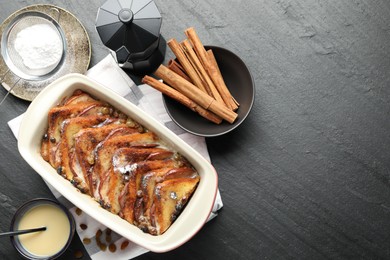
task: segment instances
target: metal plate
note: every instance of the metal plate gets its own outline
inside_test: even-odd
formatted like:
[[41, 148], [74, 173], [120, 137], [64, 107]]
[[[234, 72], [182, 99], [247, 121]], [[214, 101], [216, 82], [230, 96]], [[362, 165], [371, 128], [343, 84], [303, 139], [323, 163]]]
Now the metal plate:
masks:
[[10, 22], [21, 13], [29, 11], [35, 11], [43, 13], [58, 21], [59, 25], [62, 29], [66, 38], [67, 46], [65, 57], [61, 67], [51, 76], [42, 80], [31, 80], [21, 79], [11, 72], [7, 73], [8, 68], [2, 56], [0, 59], [0, 78], [6, 75], [0, 84], [8, 91], [15, 84], [14, 88], [9, 92], [13, 95], [24, 100], [31, 101], [37, 96], [40, 91], [53, 81], [58, 78], [69, 73], [79, 73], [84, 74], [87, 70], [89, 66], [91, 58], [91, 46], [89, 37], [84, 27], [78, 19], [71, 13], [59, 7], [51, 5], [33, 5], [21, 9], [9, 16], [0, 26], [0, 35], [1, 35]]

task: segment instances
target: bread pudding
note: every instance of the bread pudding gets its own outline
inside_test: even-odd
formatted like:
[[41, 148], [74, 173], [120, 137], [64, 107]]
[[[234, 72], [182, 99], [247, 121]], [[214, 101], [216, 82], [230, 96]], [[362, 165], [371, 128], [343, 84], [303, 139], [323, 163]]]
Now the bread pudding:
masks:
[[153, 235], [163, 234], [178, 216], [195, 190], [200, 180], [199, 174], [187, 159], [175, 151], [154, 133], [105, 102], [96, 99], [81, 90], [76, 90], [70, 97], [66, 97], [48, 112], [48, 127], [41, 144], [41, 155], [59, 174], [68, 180], [83, 193], [88, 194], [100, 203], [102, 207], [128, 221], [144, 231]]

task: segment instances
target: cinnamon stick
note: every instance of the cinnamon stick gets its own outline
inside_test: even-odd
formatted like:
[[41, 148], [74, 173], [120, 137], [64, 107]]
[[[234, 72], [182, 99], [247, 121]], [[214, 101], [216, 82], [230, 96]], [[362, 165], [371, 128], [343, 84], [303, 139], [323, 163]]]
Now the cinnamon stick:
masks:
[[198, 113], [200, 115], [210, 121], [214, 123], [219, 124], [222, 122], [222, 119], [213, 113], [207, 110], [200, 106], [190, 99], [171, 87], [156, 79], [147, 75], [143, 77], [142, 82], [149, 85], [157, 90], [170, 97], [176, 100], [180, 103], [189, 108], [193, 111]]
[[172, 70], [181, 76], [186, 80], [192, 83], [192, 81], [184, 71], [184, 68], [178, 62], [173, 59], [170, 59], [168, 62], [168, 67], [171, 71]]
[[189, 55], [182, 43], [180, 43], [180, 46], [183, 52], [186, 57], [192, 68], [200, 79], [204, 88], [206, 93], [211, 96], [212, 96], [213, 98], [212, 93], [209, 87], [202, 76], [198, 68], [194, 63], [194, 62]]
[[185, 80], [180, 76], [165, 66], [161, 64], [155, 72], [155, 75], [162, 79], [178, 91], [201, 106], [201, 107], [214, 113], [223, 119], [232, 124], [237, 118], [237, 113], [229, 109], [224, 105], [219, 103], [213, 98], [196, 87], [196, 86]]
[[168, 64], [172, 64], [173, 65], [179, 69], [184, 72], [184, 67], [183, 69], [182, 65], [175, 60], [174, 59], [170, 59], [168, 62]]
[[193, 27], [188, 28], [184, 31], [186, 35], [191, 42], [194, 47], [197, 54], [210, 77], [213, 81], [225, 103], [226, 103], [228, 107], [235, 111], [238, 107], [231, 97], [232, 97], [222, 77], [218, 72], [213, 63], [209, 61], [207, 53], [202, 43]]
[[[210, 49], [206, 51], [208, 56], [209, 61], [213, 63], [213, 64], [217, 70], [218, 74], [222, 77], [222, 75], [217, 62], [214, 54], [212, 50], [213, 49]], [[239, 106], [239, 101], [238, 103], [236, 99], [235, 99], [233, 95], [231, 95], [232, 100], [234, 101], [237, 106]]]
[[178, 42], [174, 39], [170, 39], [167, 43], [170, 48], [183, 67], [188, 76], [190, 77], [194, 85], [196, 86], [204, 92], [207, 93], [207, 91], [204, 86], [202, 81], [192, 66], [183, 52]]
[[216, 99], [219, 102], [226, 105], [220, 94], [204, 68], [201, 63], [199, 59], [193, 49], [190, 43], [186, 38], [185, 40], [183, 40], [181, 44], [184, 48], [185, 52], [187, 53], [190, 60], [193, 61], [194, 66], [196, 67], [202, 77], [205, 81], [207, 85], [206, 89], [210, 95]]

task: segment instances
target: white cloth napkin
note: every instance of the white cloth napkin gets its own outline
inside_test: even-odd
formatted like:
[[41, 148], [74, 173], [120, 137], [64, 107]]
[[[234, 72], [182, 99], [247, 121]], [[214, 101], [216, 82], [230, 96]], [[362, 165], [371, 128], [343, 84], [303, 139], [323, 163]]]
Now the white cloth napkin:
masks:
[[[206, 143], [204, 138], [193, 135], [186, 132], [177, 127], [167, 114], [162, 101], [162, 94], [147, 85], [141, 85], [137, 86], [128, 76], [116, 63], [112, 56], [109, 55], [101, 61], [85, 74], [92, 79], [110, 88], [136, 105], [165, 125], [210, 161]], [[149, 251], [131, 242], [125, 249], [120, 249], [126, 239], [113, 232], [107, 237], [107, 228], [86, 214], [78, 212], [76, 208], [52, 187], [48, 185], [55, 197], [71, 211], [75, 219], [77, 225], [76, 230], [81, 240], [90, 239], [90, 243], [84, 243], [86, 249], [92, 259], [97, 260], [114, 259], [121, 260], [133, 258]], [[23, 114], [7, 122], [16, 138]], [[215, 217], [218, 211], [223, 205], [219, 192], [218, 192], [216, 201], [209, 220]], [[100, 241], [107, 245], [107, 250], [102, 250], [97, 244], [95, 235], [99, 229], [103, 231]], [[109, 244], [115, 244], [116, 249], [113, 253], [108, 249]], [[109, 241], [105, 240], [110, 237]]]

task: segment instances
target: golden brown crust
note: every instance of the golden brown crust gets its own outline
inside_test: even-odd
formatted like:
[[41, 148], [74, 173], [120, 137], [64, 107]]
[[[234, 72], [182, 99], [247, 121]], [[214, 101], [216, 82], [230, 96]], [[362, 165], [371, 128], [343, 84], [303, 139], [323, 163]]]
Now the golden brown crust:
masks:
[[127, 134], [134, 131], [134, 129], [130, 128], [125, 124], [119, 120], [111, 124], [102, 126], [98, 128], [88, 128], [80, 130], [75, 136], [75, 151], [71, 167], [75, 171], [77, 170], [82, 172], [85, 181], [89, 191], [85, 191], [90, 195], [93, 195], [92, 178], [90, 173], [95, 161], [95, 156], [94, 151], [97, 145], [104, 140], [108, 136], [118, 134]]
[[[153, 160], [169, 158], [173, 154], [171, 153], [165, 152], [166, 150], [159, 148], [141, 148], [126, 147], [116, 149], [112, 157], [112, 163], [110, 168], [104, 178], [100, 181], [99, 194], [102, 206], [114, 213], [118, 214], [121, 210], [120, 199], [121, 192], [126, 183], [130, 178], [130, 172], [138, 163]], [[158, 154], [161, 156], [154, 156]]]
[[168, 159], [166, 160], [146, 161], [142, 161], [135, 164], [130, 164], [128, 168], [130, 168], [129, 176], [128, 181], [124, 190], [122, 197], [123, 204], [121, 208], [121, 214], [123, 218], [132, 223], [133, 223], [135, 219], [134, 210], [135, 205], [136, 207], [136, 202], [141, 185], [142, 176], [150, 171], [163, 170], [167, 173], [170, 169], [178, 167], [179, 164], [173, 159]]
[[63, 123], [66, 119], [77, 117], [79, 114], [83, 114], [83, 116], [88, 116], [88, 110], [91, 113], [99, 109], [104, 110], [108, 107], [97, 101], [88, 101], [88, 102], [73, 104], [61, 107], [55, 107], [50, 110], [48, 116], [48, 125], [49, 125], [47, 133], [48, 141], [49, 139], [47, 150], [48, 148], [49, 160], [50, 164], [56, 168], [59, 166], [59, 155], [57, 150], [61, 136], [61, 131]]
[[[106, 209], [130, 222], [144, 231], [154, 235], [162, 234], [172, 223], [191, 195], [199, 181], [199, 175], [186, 159], [165, 145], [159, 137], [108, 104], [94, 99], [89, 94], [77, 89], [70, 98], [64, 98], [58, 106], [52, 108], [48, 114], [48, 129], [42, 140], [40, 152], [44, 160], [48, 161], [62, 176], [70, 181], [82, 192], [90, 195]], [[172, 200], [173, 192], [176, 198]]]
[[90, 127], [95, 126], [107, 120], [108, 116], [90, 116], [88, 117], [77, 117], [64, 120], [61, 131], [61, 140], [59, 146], [61, 157], [61, 163], [60, 165], [61, 169], [60, 173], [68, 180], [73, 180], [74, 173], [71, 169], [70, 162], [73, 156], [74, 150], [74, 140], [75, 136], [81, 129]]
[[154, 171], [151, 171], [143, 175], [141, 181], [139, 190], [141, 190], [140, 196], [137, 198], [135, 216], [136, 221], [139, 227], [143, 229], [147, 229], [151, 233], [156, 233], [158, 232], [155, 227], [152, 226], [151, 214], [151, 210], [153, 205], [153, 199], [155, 195], [156, 186], [157, 184], [170, 179], [185, 178], [196, 178], [197, 175], [194, 169], [184, 166], [185, 167], [173, 168], [169, 168], [169, 167]]
[[153, 201], [153, 205], [151, 207], [151, 218], [152, 224], [156, 230], [156, 234], [161, 234], [165, 232], [177, 217], [195, 189], [199, 181], [199, 176], [196, 178], [182, 178], [170, 179], [156, 185], [154, 193]]

